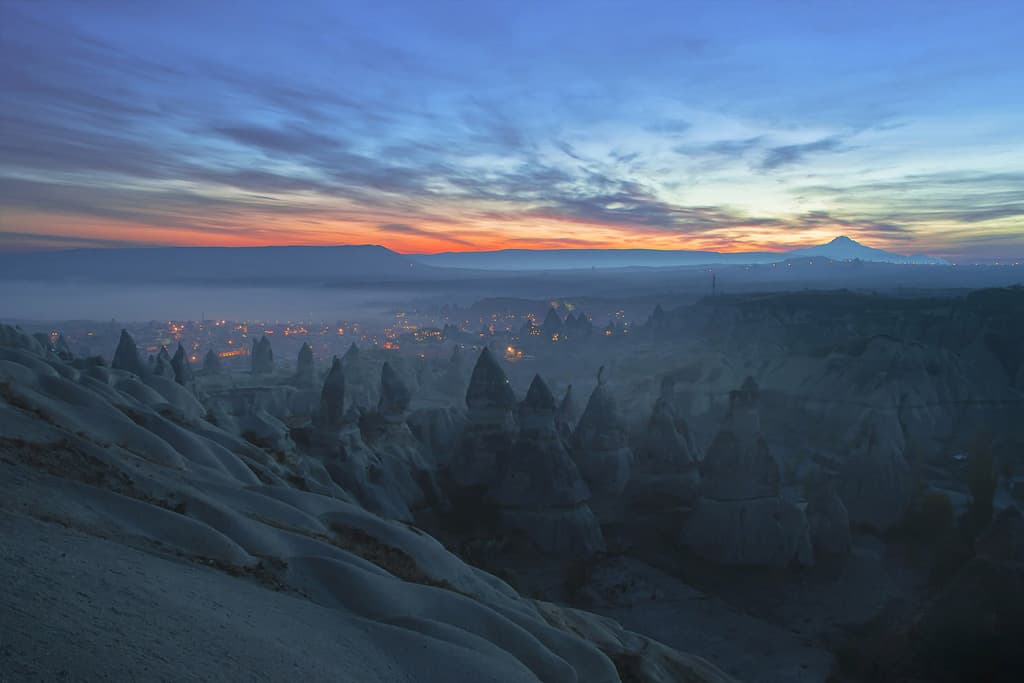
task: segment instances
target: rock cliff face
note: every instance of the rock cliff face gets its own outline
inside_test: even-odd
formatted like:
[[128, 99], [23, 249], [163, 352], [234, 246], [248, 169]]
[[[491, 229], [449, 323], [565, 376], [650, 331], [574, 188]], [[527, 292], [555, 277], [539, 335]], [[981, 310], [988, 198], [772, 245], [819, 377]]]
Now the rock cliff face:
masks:
[[785, 567], [795, 561], [807, 565], [814, 563], [807, 517], [797, 505], [780, 497], [781, 489], [779, 468], [760, 432], [759, 413], [759, 388], [749, 376], [740, 388], [730, 394], [730, 413], [712, 443], [701, 465], [700, 497], [693, 513], [684, 524], [681, 537], [683, 544], [706, 559], [722, 564]]
[[573, 434], [571, 443], [572, 455], [592, 493], [595, 508], [603, 520], [612, 515], [629, 481], [634, 458], [629, 444], [627, 427], [620, 413], [613, 395], [605, 381], [603, 367], [598, 374], [598, 383], [591, 395]]
[[451, 480], [459, 488], [481, 487], [484, 491], [493, 484], [498, 473], [498, 463], [509, 457], [515, 438], [516, 426], [513, 413], [516, 403], [516, 398], [505, 373], [489, 349], [484, 348], [477, 360], [466, 393], [465, 399], [468, 411], [465, 427], [455, 454], [448, 467]]
[[585, 557], [605, 549], [599, 524], [587, 504], [590, 493], [575, 464], [570, 457], [559, 435], [555, 421], [556, 402], [545, 382], [538, 374], [533, 380], [519, 411], [519, 437], [508, 456], [498, 463], [498, 476], [489, 495], [500, 507], [500, 523], [504, 529], [517, 531], [525, 535], [544, 553], [569, 557]]

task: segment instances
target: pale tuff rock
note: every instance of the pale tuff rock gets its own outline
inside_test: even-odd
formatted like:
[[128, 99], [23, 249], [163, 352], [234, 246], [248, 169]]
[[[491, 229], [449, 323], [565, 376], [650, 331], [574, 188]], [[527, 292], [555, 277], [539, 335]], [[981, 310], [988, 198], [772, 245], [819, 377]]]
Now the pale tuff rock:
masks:
[[147, 374], [147, 370], [137, 348], [135, 341], [127, 331], [122, 329], [118, 345], [116, 349], [110, 366], [115, 369], [128, 371], [140, 376]]

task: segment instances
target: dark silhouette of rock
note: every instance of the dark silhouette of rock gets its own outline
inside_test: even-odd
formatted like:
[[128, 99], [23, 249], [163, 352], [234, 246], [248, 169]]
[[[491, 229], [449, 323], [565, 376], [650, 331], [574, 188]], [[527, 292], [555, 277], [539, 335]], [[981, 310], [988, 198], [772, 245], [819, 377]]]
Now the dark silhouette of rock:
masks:
[[270, 341], [264, 334], [259, 340], [253, 342], [251, 361], [251, 371], [255, 374], [267, 374], [272, 373], [274, 368], [273, 353]]
[[598, 372], [598, 383], [592, 393], [572, 437], [572, 456], [593, 494], [596, 503], [602, 506], [621, 495], [629, 481], [633, 460], [633, 454], [628, 442], [627, 428], [619, 412], [614, 397], [606, 384], [603, 366]]
[[341, 358], [342, 363], [346, 365], [358, 361], [360, 357], [360, 350], [356, 343], [352, 342]]
[[555, 418], [559, 433], [566, 442], [570, 440], [577, 423], [579, 415], [573, 394], [573, 387], [570, 383], [567, 388], [565, 393], [557, 409]]
[[824, 485], [810, 495], [806, 511], [812, 543], [816, 552], [824, 555], [839, 556], [847, 555], [850, 551], [852, 543], [848, 510], [831, 483]]
[[211, 349], [205, 354], [202, 367], [204, 374], [220, 374], [222, 371], [222, 366], [219, 356]]
[[556, 310], [552, 307], [548, 311], [542, 324], [541, 329], [545, 338], [550, 339], [556, 334], [560, 333], [563, 329], [563, 322]]
[[336, 355], [332, 360], [332, 365], [325, 379], [321, 393], [319, 419], [320, 425], [327, 429], [337, 429], [343, 426], [345, 419], [344, 407], [345, 393], [345, 379], [341, 362]]
[[183, 346], [179, 343], [175, 353], [171, 360], [171, 366], [174, 374], [174, 378], [177, 383], [183, 386], [187, 386], [193, 379], [193, 375], [189, 359], [185, 352]]
[[516, 400], [508, 379], [504, 371], [498, 363], [490, 349], [485, 347], [481, 352], [473, 371], [466, 394], [466, 404], [471, 409], [489, 409], [510, 410], [515, 406]]
[[122, 329], [118, 345], [115, 351], [111, 364], [112, 368], [131, 372], [142, 377], [147, 374], [147, 369], [139, 353], [138, 349], [134, 340], [126, 330]]
[[175, 376], [174, 370], [172, 364], [172, 359], [165, 345], [161, 347], [153, 363], [152, 374], [167, 379], [173, 380]]
[[296, 365], [295, 382], [299, 387], [306, 388], [310, 388], [314, 386], [315, 382], [315, 372], [313, 351], [308, 342], [304, 342], [298, 353]]
[[902, 427], [896, 414], [888, 412], [874, 412], [866, 417], [853, 439], [849, 457], [839, 476], [841, 496], [849, 512], [850, 522], [880, 531], [887, 531], [902, 521], [914, 495], [915, 488], [911, 470], [903, 455], [906, 445]]
[[778, 466], [760, 432], [759, 389], [753, 378], [747, 377], [740, 389], [730, 392], [730, 411], [722, 427], [714, 439], [700, 467], [702, 477], [696, 509], [684, 524], [681, 537], [683, 544], [705, 558], [724, 565], [787, 567], [794, 561], [806, 565], [813, 564], [814, 558], [808, 521], [804, 511], [794, 503], [780, 497], [781, 479]]
[[751, 377], [747, 377], [741, 388], [730, 392], [730, 411], [723, 426], [710, 445], [700, 468], [702, 479], [702, 496], [718, 500], [744, 500], [761, 497], [777, 496], [780, 490], [781, 478], [778, 464], [760, 433], [759, 401], [760, 397], [758, 386]]
[[466, 426], [461, 437], [458, 449], [449, 466], [452, 481], [460, 488], [483, 487], [490, 485], [497, 475], [497, 463], [507, 456], [513, 445], [515, 422], [512, 412], [516, 404], [516, 399], [505, 373], [489, 349], [484, 348], [477, 360], [466, 393], [466, 404], [469, 409]]
[[662, 379], [661, 391], [653, 407], [637, 456], [628, 490], [629, 503], [631, 507], [656, 514], [690, 505], [697, 497], [700, 480], [693, 441], [687, 423], [673, 402], [674, 380], [667, 376]]
[[54, 347], [57, 354], [62, 360], [69, 361], [74, 360], [74, 355], [67, 341], [66, 337], [62, 334], [58, 334]]
[[381, 376], [381, 390], [378, 410], [381, 414], [401, 416], [405, 414], [411, 400], [411, 392], [402, 379], [394, 369], [389, 362], [385, 361], [382, 367]]
[[502, 508], [499, 517], [503, 527], [523, 533], [539, 548], [546, 553], [571, 557], [588, 556], [605, 548], [599, 524], [586, 502], [590, 496], [590, 492], [564, 446], [555, 425], [556, 401], [543, 379], [536, 375], [520, 408], [520, 428], [518, 440], [508, 456], [498, 463], [499, 473], [490, 497]]

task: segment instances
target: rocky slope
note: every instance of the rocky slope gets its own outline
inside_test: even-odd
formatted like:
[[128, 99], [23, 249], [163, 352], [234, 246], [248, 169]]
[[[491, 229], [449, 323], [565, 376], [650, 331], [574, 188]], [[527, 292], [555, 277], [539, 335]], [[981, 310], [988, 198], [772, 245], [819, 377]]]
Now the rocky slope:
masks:
[[[672, 650], [597, 616], [523, 598], [502, 581], [463, 562], [418, 528], [371, 513], [327, 472], [323, 462], [288, 449], [269, 449], [242, 438], [230, 421], [212, 423], [210, 411], [182, 385], [160, 376], [81, 361], [69, 362], [16, 329], [0, 329], [0, 539], [0, 575], [7, 587], [0, 598], [0, 632], [5, 634], [1, 669], [17, 678], [192, 680], [224, 678], [387, 681], [725, 681], [729, 678], [703, 660]], [[122, 366], [137, 360], [125, 339]]]

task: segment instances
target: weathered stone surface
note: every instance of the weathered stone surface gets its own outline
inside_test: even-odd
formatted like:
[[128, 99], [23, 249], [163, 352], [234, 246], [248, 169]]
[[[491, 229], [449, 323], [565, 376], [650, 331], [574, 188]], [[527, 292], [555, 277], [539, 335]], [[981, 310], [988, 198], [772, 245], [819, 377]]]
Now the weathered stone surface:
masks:
[[321, 426], [327, 429], [338, 429], [344, 424], [345, 418], [344, 408], [345, 396], [345, 378], [340, 360], [335, 356], [321, 391], [319, 422]]
[[604, 381], [603, 367], [598, 376], [598, 383], [592, 393], [572, 437], [572, 456], [591, 490], [595, 500], [602, 505], [622, 494], [630, 478], [633, 459], [633, 454], [628, 442], [627, 428], [619, 412], [614, 397]]
[[219, 374], [223, 371], [222, 365], [219, 356], [211, 349], [205, 354], [202, 367], [204, 374], [214, 375]]
[[704, 558], [720, 564], [741, 566], [786, 567], [795, 561], [805, 565], [813, 564], [813, 553], [806, 516], [795, 504], [776, 497], [722, 501], [703, 498], [684, 528], [683, 543]]
[[315, 382], [315, 369], [313, 351], [308, 342], [304, 342], [297, 355], [296, 368], [294, 379], [295, 384], [301, 388], [308, 388], [314, 386]]
[[904, 457], [905, 442], [902, 428], [896, 414], [878, 412], [868, 416], [849, 443], [853, 444], [847, 462], [840, 475], [840, 494], [849, 512], [850, 523], [886, 532], [902, 520], [911, 502], [914, 492], [914, 485], [911, 470]]
[[255, 374], [267, 374], [272, 373], [274, 368], [273, 353], [270, 341], [264, 334], [260, 339], [253, 342], [251, 360], [251, 371]]
[[171, 360], [171, 365], [174, 375], [174, 380], [182, 386], [186, 386], [192, 382], [193, 378], [193, 373], [189, 359], [182, 345], [179, 343], [175, 353]]
[[478, 409], [510, 410], [515, 407], [516, 399], [506, 374], [497, 361], [490, 349], [485, 347], [481, 352], [474, 368], [466, 394], [466, 404], [471, 410]]
[[848, 510], [832, 485], [824, 485], [821, 489], [810, 496], [806, 510], [811, 540], [816, 553], [834, 556], [844, 556], [850, 552], [852, 542]]
[[172, 359], [165, 345], [161, 347], [157, 355], [153, 365], [152, 374], [159, 377], [172, 380], [176, 377], [172, 364]]
[[704, 558], [721, 564], [782, 567], [794, 562], [805, 565], [813, 564], [814, 558], [807, 516], [798, 505], [780, 497], [781, 486], [779, 468], [760, 432], [759, 391], [755, 381], [748, 376], [741, 388], [730, 393], [730, 411], [721, 429], [714, 439], [701, 466], [700, 496], [695, 509], [683, 526], [681, 537], [682, 543]]
[[381, 371], [381, 384], [380, 399], [378, 405], [378, 411], [385, 415], [403, 415], [408, 408], [411, 400], [411, 391], [389, 362], [385, 361]]
[[466, 394], [466, 403], [469, 409], [466, 426], [461, 437], [455, 456], [451, 460], [449, 470], [451, 479], [457, 487], [489, 487], [495, 480], [498, 474], [498, 463], [508, 457], [514, 443], [516, 425], [512, 411], [516, 404], [516, 399], [505, 373], [489, 349], [484, 348], [477, 361]]
[[147, 369], [139, 353], [138, 349], [134, 340], [126, 330], [122, 329], [118, 345], [116, 349], [110, 366], [114, 369], [124, 370], [140, 376], [147, 374]]

